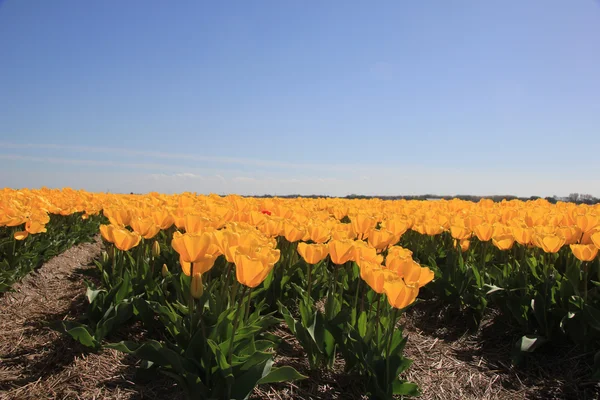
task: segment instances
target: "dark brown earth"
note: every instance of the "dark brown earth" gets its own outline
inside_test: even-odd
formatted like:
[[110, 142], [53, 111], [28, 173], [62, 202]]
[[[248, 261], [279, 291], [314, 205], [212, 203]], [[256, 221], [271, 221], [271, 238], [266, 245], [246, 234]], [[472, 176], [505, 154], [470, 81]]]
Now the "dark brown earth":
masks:
[[[147, 382], [136, 378], [137, 359], [112, 350], [105, 349], [95, 353], [81, 346], [73, 340], [50, 329], [46, 324], [52, 321], [77, 318], [84, 312], [86, 305], [84, 281], [93, 267], [92, 260], [100, 255], [103, 246], [98, 237], [94, 243], [76, 246], [48, 262], [13, 287], [15, 291], [0, 297], [0, 399], [183, 399], [183, 394], [170, 379], [164, 377]], [[537, 353], [527, 359], [525, 366], [511, 367], [510, 354], [515, 332], [491, 311], [477, 332], [470, 332], [461, 314], [431, 301], [424, 301], [407, 312], [402, 321], [409, 338], [405, 354], [414, 361], [404, 378], [419, 384], [423, 393], [420, 398], [425, 400], [478, 399], [600, 399], [600, 390], [597, 383], [585, 380], [594, 356], [572, 347], [558, 348]], [[343, 373], [343, 361], [337, 362], [333, 371], [310, 372], [302, 349], [282, 325], [274, 332], [285, 340], [276, 357], [276, 365], [290, 365], [311, 378], [299, 382], [260, 387], [253, 394], [252, 399], [361, 399], [363, 388], [360, 378]]]

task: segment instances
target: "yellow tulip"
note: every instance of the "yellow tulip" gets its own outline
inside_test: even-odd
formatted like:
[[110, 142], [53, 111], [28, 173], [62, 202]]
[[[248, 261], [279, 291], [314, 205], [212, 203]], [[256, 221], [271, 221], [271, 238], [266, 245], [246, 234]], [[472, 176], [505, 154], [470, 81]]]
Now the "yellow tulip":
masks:
[[258, 229], [265, 235], [268, 237], [275, 237], [284, 235], [284, 227], [283, 220], [278, 217], [268, 217], [264, 222], [258, 225]]
[[383, 261], [383, 256], [378, 255], [377, 251], [378, 250], [361, 240], [356, 240], [354, 243], [353, 255], [351, 259], [357, 263], [360, 267], [360, 263], [364, 260], [371, 262], [375, 262], [380, 263]]
[[393, 279], [393, 273], [385, 268], [383, 268], [377, 263], [364, 260], [360, 265], [360, 273], [361, 277], [376, 293], [380, 294], [384, 293], [384, 285], [386, 280]]
[[30, 233], [25, 230], [26, 231], [19, 231], [14, 233], [14, 237], [15, 239], [20, 241], [26, 239]]
[[575, 257], [581, 261], [586, 262], [591, 261], [595, 259], [598, 253], [598, 248], [593, 244], [588, 245], [576, 244], [570, 244], [570, 248]]
[[460, 241], [469, 239], [472, 235], [472, 234], [469, 228], [468, 228], [464, 225], [451, 225], [450, 228], [451, 236], [455, 239]]
[[488, 223], [482, 223], [478, 225], [476, 225], [473, 229], [475, 234], [480, 241], [484, 242], [488, 241], [492, 238], [493, 232], [493, 226]]
[[329, 252], [328, 246], [325, 244], [309, 244], [302, 242], [298, 244], [297, 251], [305, 261], [309, 264], [316, 264], [326, 258]]
[[171, 227], [174, 223], [174, 219], [172, 215], [165, 209], [160, 209], [153, 212], [152, 215], [154, 222], [161, 230], [165, 230]]
[[511, 249], [514, 243], [515, 239], [511, 233], [503, 233], [505, 234], [500, 234], [492, 236], [492, 241], [495, 247], [496, 246], [498, 249], [503, 250], [507, 250]]
[[368, 238], [371, 231], [376, 227], [377, 223], [377, 219], [371, 215], [363, 213], [358, 213], [350, 217], [352, 227], [354, 231], [357, 235], [357, 238], [362, 240]]
[[547, 253], [554, 253], [558, 252], [565, 243], [565, 238], [559, 235], [551, 234], [539, 236], [539, 235], [534, 236], [534, 241], [537, 246], [541, 248]]
[[283, 224], [284, 235], [287, 241], [291, 243], [296, 242], [300, 240], [304, 237], [306, 233], [306, 229], [302, 226], [289, 220], [285, 220]]
[[171, 244], [174, 250], [179, 253], [182, 260], [189, 263], [198, 262], [203, 259], [207, 255], [214, 255], [216, 244], [214, 233], [212, 232], [194, 233], [188, 233], [182, 234], [179, 232], [175, 232], [173, 236], [172, 244]]
[[354, 241], [348, 240], [343, 241], [341, 240], [332, 240], [328, 242], [329, 254], [333, 263], [338, 265], [342, 265], [353, 258]]
[[434, 221], [430, 220], [425, 222], [424, 226], [425, 230], [425, 233], [430, 236], [435, 236], [440, 234], [444, 231], [444, 227], [437, 221]]
[[45, 224], [40, 223], [39, 221], [30, 220], [26, 222], [25, 229], [28, 233], [33, 234], [43, 233], [47, 231]]
[[526, 246], [532, 243], [533, 234], [533, 230], [526, 225], [519, 226], [512, 226], [511, 229], [513, 236], [518, 243]]
[[398, 238], [402, 235], [409, 229], [411, 225], [409, 221], [405, 218], [401, 217], [395, 217], [386, 220], [382, 223], [382, 227], [391, 232]]
[[402, 309], [408, 306], [414, 302], [419, 292], [419, 288], [415, 287], [407, 286], [401, 278], [391, 278], [386, 279], [383, 286], [384, 291], [387, 296], [389, 304], [393, 307], [398, 309]]
[[591, 234], [591, 239], [593, 243], [596, 247], [600, 249], [600, 232], [597, 232], [592, 235]]
[[409, 258], [413, 258], [412, 257], [413, 254], [411, 250], [404, 248], [400, 246], [393, 246], [388, 249], [388, 258], [391, 257]]
[[584, 215], [578, 215], [576, 218], [576, 223], [583, 233], [590, 231], [596, 227], [600, 224], [600, 219], [594, 214], [589, 213]]
[[104, 209], [103, 211], [104, 215], [108, 218], [112, 225], [121, 226], [125, 226], [129, 225], [131, 217], [131, 213], [129, 209], [123, 208], [113, 208], [111, 209]]
[[467, 252], [470, 246], [470, 242], [468, 239], [460, 240], [456, 240], [455, 238], [454, 242], [454, 246], [456, 247], [460, 247], [461, 251], [462, 252]]
[[307, 233], [312, 241], [316, 243], [322, 243], [326, 242], [330, 239], [331, 233], [330, 229], [322, 223], [314, 222], [307, 226]]
[[146, 218], [132, 217], [130, 220], [130, 225], [132, 229], [146, 239], [150, 239], [156, 235], [161, 229], [153, 222], [155, 221], [151, 218]]
[[141, 236], [136, 232], [132, 232], [124, 228], [114, 227], [112, 231], [112, 235], [114, 239], [114, 243], [117, 248], [123, 251], [127, 251], [139, 244], [141, 240]]
[[111, 225], [101, 225], [100, 229], [102, 237], [107, 241], [114, 244], [117, 248], [123, 251], [127, 251], [139, 244], [141, 237], [138, 233], [130, 231], [124, 228], [110, 224]]
[[252, 288], [261, 284], [273, 268], [280, 256], [279, 249], [244, 247], [237, 247], [235, 256], [236, 276], [238, 282]]
[[186, 233], [201, 233], [209, 229], [207, 228], [212, 228], [212, 221], [204, 215], [190, 214], [185, 216], [184, 222], [184, 226]]
[[369, 245], [376, 249], [381, 250], [385, 249], [387, 247], [391, 244], [396, 244], [391, 242], [395, 239], [395, 235], [391, 232], [386, 230], [380, 230], [374, 229], [369, 233], [368, 241]]
[[406, 284], [410, 286], [422, 287], [433, 280], [434, 276], [433, 271], [426, 267], [421, 267], [418, 263], [411, 259], [406, 259], [391, 266], [387, 265], [386, 266], [394, 271], [399, 277], [403, 279]]

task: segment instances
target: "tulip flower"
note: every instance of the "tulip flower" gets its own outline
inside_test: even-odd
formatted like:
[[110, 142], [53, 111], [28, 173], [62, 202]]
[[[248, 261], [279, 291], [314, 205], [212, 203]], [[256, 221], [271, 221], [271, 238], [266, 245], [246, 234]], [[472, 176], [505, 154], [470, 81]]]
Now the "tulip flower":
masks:
[[306, 233], [306, 229], [302, 226], [298, 224], [293, 222], [294, 221], [285, 220], [283, 224], [283, 229], [285, 238], [291, 243], [299, 241], [304, 237]]
[[387, 262], [386, 266], [391, 270], [396, 271], [397, 276], [403, 279], [406, 284], [410, 286], [422, 287], [433, 280], [434, 276], [433, 271], [426, 267], [421, 267], [418, 263], [411, 259], [399, 259], [399, 262]]
[[597, 232], [592, 235], [591, 234], [591, 239], [593, 243], [596, 247], [600, 249], [600, 232]]
[[328, 247], [331, 260], [334, 264], [341, 265], [352, 259], [354, 246], [354, 241], [348, 240], [343, 241], [339, 240], [332, 240], [328, 242]]
[[469, 239], [472, 235], [472, 234], [469, 228], [468, 228], [464, 225], [452, 225], [451, 224], [450, 229], [451, 236], [455, 239], [460, 241]]
[[146, 239], [150, 239], [156, 235], [161, 229], [157, 226], [152, 218], [146, 218], [132, 217], [130, 220], [130, 225], [132, 229]]
[[309, 264], [316, 264], [326, 258], [329, 252], [328, 246], [325, 244], [309, 244], [302, 242], [298, 243], [297, 251], [305, 261]]
[[278, 249], [238, 246], [235, 254], [236, 276], [238, 282], [247, 286], [253, 288], [261, 284], [273, 268], [274, 264], [279, 260], [280, 252]]
[[26, 222], [25, 226], [25, 230], [29, 233], [32, 234], [45, 233], [47, 230], [44, 224], [38, 221], [29, 219], [30, 220]]
[[475, 234], [480, 241], [485, 242], [489, 241], [492, 237], [493, 233], [493, 226], [488, 223], [482, 223], [478, 225], [475, 225], [473, 229]]
[[377, 219], [371, 215], [363, 213], [358, 213], [350, 217], [352, 226], [354, 231], [357, 235], [357, 238], [362, 240], [367, 239], [371, 231], [376, 227], [377, 223]]
[[591, 261], [595, 259], [598, 253], [598, 248], [593, 244], [588, 245], [578, 244], [570, 244], [570, 248], [574, 256], [581, 261], [586, 262]]
[[314, 222], [309, 224], [306, 229], [310, 239], [311, 240], [316, 243], [322, 243], [326, 242], [330, 239], [331, 235], [331, 230], [326, 226], [322, 223]]
[[21, 241], [27, 238], [29, 234], [29, 232], [25, 230], [26, 231], [18, 231], [14, 233], [14, 238], [17, 240]]
[[368, 242], [370, 246], [379, 250], [382, 250], [389, 246], [394, 240], [395, 236], [392, 232], [385, 230], [377, 230], [375, 229], [370, 232], [368, 239]]
[[515, 239], [512, 234], [507, 233], [505, 234], [494, 235], [492, 238], [492, 241], [494, 245], [495, 246], [500, 250], [507, 250], [511, 249], [514, 243]]
[[533, 237], [533, 230], [526, 225], [519, 226], [512, 226], [511, 229], [512, 234], [515, 239], [519, 244], [527, 246], [527, 245], [531, 244]]
[[541, 248], [547, 253], [555, 253], [559, 251], [561, 247], [565, 244], [565, 238], [561, 236], [553, 234], [549, 234], [545, 235], [534, 235], [534, 241], [537, 246]]
[[172, 246], [175, 251], [180, 254], [180, 259], [188, 263], [199, 262], [207, 255], [213, 255], [218, 251], [215, 251], [216, 244], [216, 240], [213, 232], [193, 233], [188, 233], [182, 234], [176, 231], [173, 236]]
[[394, 279], [393, 272], [392, 272], [375, 262], [365, 261], [367, 260], [363, 260], [360, 264], [360, 273], [361, 277], [376, 293], [380, 294], [384, 293], [384, 285], [386, 280]]
[[408, 306], [414, 302], [419, 292], [419, 288], [415, 287], [407, 286], [401, 278], [390, 277], [384, 281], [383, 288], [387, 296], [390, 306], [398, 309], [402, 309]]
[[107, 241], [114, 244], [118, 249], [123, 251], [127, 251], [139, 244], [141, 240], [141, 236], [136, 232], [132, 232], [124, 228], [111, 224], [109, 225], [101, 225], [100, 229], [102, 237]]

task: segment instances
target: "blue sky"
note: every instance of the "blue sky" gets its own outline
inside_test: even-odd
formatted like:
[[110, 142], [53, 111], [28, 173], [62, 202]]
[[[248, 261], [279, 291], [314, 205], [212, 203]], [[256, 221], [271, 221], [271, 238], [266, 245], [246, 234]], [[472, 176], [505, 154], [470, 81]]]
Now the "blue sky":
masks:
[[114, 192], [145, 191], [260, 194], [469, 194], [566, 195], [572, 192], [600, 194], [600, 2], [592, 0], [414, 1], [181, 1], [175, 2], [153, 1], [0, 0], [0, 187], [71, 187]]

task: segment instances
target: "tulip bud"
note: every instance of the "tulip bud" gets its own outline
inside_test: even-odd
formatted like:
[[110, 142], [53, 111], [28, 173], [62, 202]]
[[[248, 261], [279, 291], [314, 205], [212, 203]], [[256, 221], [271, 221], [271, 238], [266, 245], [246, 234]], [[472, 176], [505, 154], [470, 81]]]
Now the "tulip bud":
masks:
[[154, 241], [152, 248], [152, 256], [156, 258], [160, 256], [160, 246], [158, 241]]
[[202, 274], [196, 274], [192, 277], [190, 291], [193, 298], [198, 299], [200, 299], [203, 293], [203, 292]]
[[169, 272], [168, 268], [166, 264], [163, 264], [162, 269], [162, 274], [163, 278], [168, 277], [166, 276], [170, 273]]
[[114, 245], [110, 245], [108, 248], [107, 253], [109, 260], [113, 260], [115, 256], [115, 247]]
[[102, 263], [105, 264], [109, 262], [109, 256], [107, 252], [106, 251], [102, 251], [101, 255], [102, 257]]

